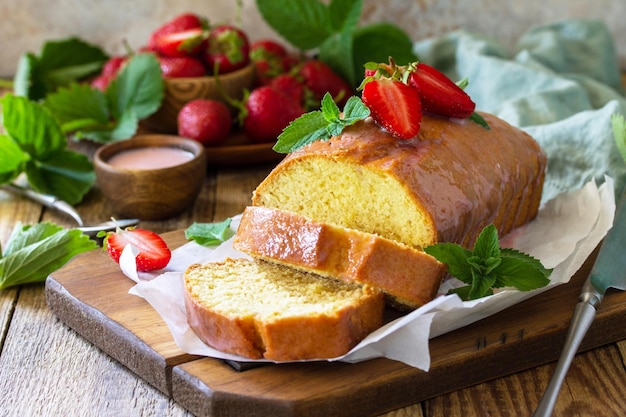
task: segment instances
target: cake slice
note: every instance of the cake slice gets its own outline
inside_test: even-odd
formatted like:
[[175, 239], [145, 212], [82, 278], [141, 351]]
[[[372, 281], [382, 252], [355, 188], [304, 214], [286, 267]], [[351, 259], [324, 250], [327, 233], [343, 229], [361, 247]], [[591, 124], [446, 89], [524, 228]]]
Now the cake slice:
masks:
[[235, 248], [256, 258], [274, 262], [350, 283], [365, 284], [381, 289], [385, 293], [390, 304], [400, 309], [414, 309], [432, 300], [435, 296], [445, 273], [445, 266], [430, 255], [406, 245], [376, 235], [312, 220], [298, 214], [287, 211], [257, 206], [250, 206], [245, 209], [233, 243]]
[[204, 342], [218, 350], [253, 359], [265, 358], [277, 361], [292, 361], [310, 359], [327, 359], [343, 355], [369, 334], [381, 326], [383, 321], [384, 297], [382, 292], [369, 286], [352, 285], [275, 264], [245, 259], [228, 259], [223, 262], [191, 265], [184, 274], [185, 300], [188, 321], [191, 327]]

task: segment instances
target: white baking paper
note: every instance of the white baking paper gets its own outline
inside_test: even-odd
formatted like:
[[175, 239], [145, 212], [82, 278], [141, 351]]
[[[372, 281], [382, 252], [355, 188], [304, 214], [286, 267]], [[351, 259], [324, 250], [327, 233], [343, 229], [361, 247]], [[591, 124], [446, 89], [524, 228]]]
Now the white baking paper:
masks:
[[[331, 361], [357, 362], [379, 357], [387, 357], [427, 371], [430, 365], [429, 339], [477, 321], [558, 285], [568, 282], [600, 242], [612, 224], [615, 211], [615, 200], [612, 180], [608, 178], [599, 188], [593, 181], [586, 184], [582, 189], [562, 194], [545, 204], [534, 221], [504, 237], [501, 244], [521, 250], [539, 259], [548, 268], [554, 268], [549, 286], [529, 292], [506, 289], [478, 300], [463, 302], [457, 295], [443, 295], [457, 281], [452, 279], [445, 282], [440, 290], [441, 295], [422, 307], [388, 323], [368, 336], [348, 353]], [[228, 257], [247, 257], [232, 248], [232, 240], [214, 248], [206, 248], [191, 242], [173, 251], [172, 259], [166, 269], [153, 273], [137, 273], [132, 248], [127, 246], [119, 263], [123, 272], [137, 283], [129, 292], [147, 300], [160, 315], [166, 323], [180, 349], [188, 353], [218, 358], [248, 362], [252, 360], [218, 351], [204, 344], [189, 327], [186, 318], [183, 296], [183, 272], [190, 264], [222, 260]], [[240, 216], [233, 218], [231, 226], [236, 231]]]

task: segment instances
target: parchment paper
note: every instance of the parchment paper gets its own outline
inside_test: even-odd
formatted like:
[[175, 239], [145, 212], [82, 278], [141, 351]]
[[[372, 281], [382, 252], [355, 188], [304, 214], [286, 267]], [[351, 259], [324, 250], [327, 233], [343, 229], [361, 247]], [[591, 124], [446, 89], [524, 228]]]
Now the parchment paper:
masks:
[[[428, 342], [430, 338], [449, 332], [491, 315], [560, 284], [567, 283], [603, 238], [612, 224], [615, 210], [615, 201], [612, 178], [607, 178], [599, 188], [593, 180], [577, 190], [561, 194], [544, 204], [535, 220], [523, 227], [512, 232], [501, 240], [501, 245], [518, 249], [537, 257], [547, 268], [554, 268], [549, 286], [529, 292], [522, 292], [512, 289], [505, 289], [491, 296], [464, 303], [457, 295], [444, 295], [450, 287], [455, 285], [456, 280], [448, 280], [443, 284], [438, 297], [422, 307], [387, 324], [371, 334], [347, 354], [329, 361], [357, 362], [379, 357], [387, 357], [427, 371], [430, 365]], [[183, 298], [183, 272], [190, 264], [222, 260], [228, 257], [247, 257], [232, 248], [232, 240], [214, 248], [206, 248], [191, 242], [173, 251], [173, 257], [166, 269], [155, 273], [137, 273], [134, 260], [133, 248], [129, 246], [124, 250], [120, 263], [123, 273], [138, 283], [128, 292], [147, 300], [165, 321], [179, 347], [187, 353], [248, 362], [252, 360], [218, 351], [204, 344], [188, 326]], [[233, 219], [231, 227], [236, 230], [240, 215]]]

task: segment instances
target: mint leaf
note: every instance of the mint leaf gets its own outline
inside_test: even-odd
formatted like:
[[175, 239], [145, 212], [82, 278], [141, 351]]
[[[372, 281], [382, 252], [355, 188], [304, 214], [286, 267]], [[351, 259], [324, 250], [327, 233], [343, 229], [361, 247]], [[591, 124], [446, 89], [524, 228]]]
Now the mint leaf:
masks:
[[31, 53], [25, 53], [19, 60], [14, 82], [16, 94], [36, 101], [42, 99], [49, 93], [54, 92], [57, 88], [68, 85], [72, 82], [80, 80], [97, 73], [108, 58], [107, 54], [100, 48], [75, 37], [65, 39], [45, 42], [38, 57]]
[[508, 248], [500, 249], [497, 230], [492, 224], [483, 229], [476, 241], [473, 250], [468, 250], [457, 244], [451, 243], [440, 243], [424, 248], [424, 251], [448, 266], [448, 273], [469, 285], [450, 291], [457, 294], [464, 300], [477, 299], [493, 293], [493, 288], [512, 287], [522, 291], [527, 291], [539, 288], [548, 284], [551, 271], [545, 268], [540, 261], [524, 253]]
[[626, 122], [623, 115], [619, 114], [613, 114], [611, 117], [612, 127], [615, 141], [618, 149], [621, 155], [626, 163]]
[[77, 229], [66, 230], [51, 223], [40, 223], [33, 226], [23, 226], [17, 223], [10, 236], [3, 256], [0, 260], [0, 289], [28, 283], [44, 282], [49, 274], [57, 270], [78, 254], [90, 250], [97, 248], [97, 243]]
[[370, 112], [360, 98], [352, 96], [348, 99], [344, 108], [344, 117], [342, 117], [340, 112], [329, 93], [326, 93], [322, 100], [322, 110], [309, 112], [304, 114], [290, 123], [277, 138], [277, 141], [273, 148], [276, 152], [283, 153], [288, 153], [296, 150], [317, 140], [326, 140], [333, 136], [339, 135], [344, 128], [368, 117]]
[[232, 237], [234, 233], [230, 228], [232, 218], [228, 218], [222, 222], [212, 223], [199, 223], [195, 222], [185, 230], [185, 236], [188, 240], [192, 240], [201, 245], [206, 246], [213, 246], [222, 243]]

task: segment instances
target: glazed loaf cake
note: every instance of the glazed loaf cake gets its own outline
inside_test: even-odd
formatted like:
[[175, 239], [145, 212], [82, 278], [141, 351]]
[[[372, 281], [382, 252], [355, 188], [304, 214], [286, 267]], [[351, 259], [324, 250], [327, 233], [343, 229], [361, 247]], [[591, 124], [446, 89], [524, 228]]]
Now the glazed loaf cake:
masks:
[[380, 289], [385, 293], [390, 304], [400, 309], [414, 309], [432, 300], [435, 296], [445, 272], [445, 266], [430, 255], [401, 243], [380, 237], [376, 235], [312, 220], [298, 214], [281, 210], [257, 206], [250, 206], [245, 209], [233, 243], [235, 248], [256, 258], [278, 263], [331, 278], [361, 285], [366, 284]]
[[502, 235], [534, 218], [538, 210], [547, 160], [545, 155], [532, 137], [493, 115], [483, 114], [491, 129], [487, 129], [469, 120], [452, 120], [424, 114], [419, 137], [409, 140], [399, 140], [381, 129], [369, 119], [344, 129], [340, 136], [310, 144], [290, 154], [278, 164], [253, 193], [252, 204], [290, 211], [315, 220], [375, 234], [421, 249], [436, 242], [452, 242], [470, 246], [484, 227], [493, 223]]
[[265, 358], [277, 361], [332, 358], [345, 354], [368, 334], [382, 325], [384, 305], [384, 296], [382, 292], [367, 286], [356, 286], [275, 264], [245, 259], [229, 259], [223, 262], [191, 265], [184, 274], [185, 298], [188, 321], [191, 327], [204, 342], [216, 349], [254, 359]]

